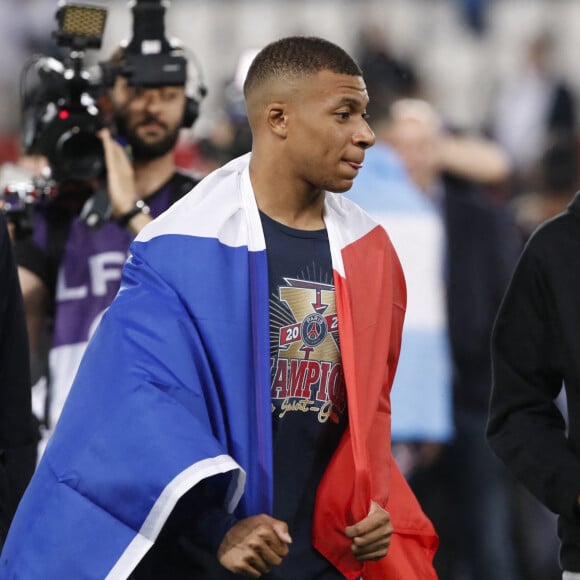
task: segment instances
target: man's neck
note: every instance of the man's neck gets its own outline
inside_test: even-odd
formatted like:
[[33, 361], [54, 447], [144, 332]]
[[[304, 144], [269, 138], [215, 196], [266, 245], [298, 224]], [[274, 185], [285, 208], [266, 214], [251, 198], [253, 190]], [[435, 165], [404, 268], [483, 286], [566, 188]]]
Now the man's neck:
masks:
[[[269, 217], [289, 227], [305, 230], [318, 230], [324, 228], [323, 213], [325, 195], [324, 191], [307, 190], [299, 191], [300, 184], [292, 183], [289, 179], [285, 179], [275, 168], [273, 175], [269, 175], [267, 171], [256, 172], [250, 164], [250, 177], [258, 208]], [[278, 164], [272, 163], [266, 167], [280, 168]]]
[[290, 207], [286, 205], [278, 203], [261, 203], [257, 200], [259, 209], [270, 218], [289, 227], [300, 230], [319, 230], [325, 228], [323, 217], [322, 206], [314, 205], [303, 207]]
[[172, 151], [163, 156], [143, 163], [138, 162], [134, 163], [135, 179], [136, 189], [138, 197], [142, 199], [147, 197], [156, 191], [169, 180], [176, 170], [173, 151]]

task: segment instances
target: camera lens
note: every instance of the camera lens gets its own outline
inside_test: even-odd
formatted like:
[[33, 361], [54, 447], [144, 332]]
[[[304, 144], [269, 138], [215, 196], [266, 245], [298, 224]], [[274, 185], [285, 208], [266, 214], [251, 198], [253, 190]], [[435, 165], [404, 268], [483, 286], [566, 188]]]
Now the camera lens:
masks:
[[56, 144], [52, 163], [54, 176], [57, 180], [61, 177], [70, 181], [87, 181], [98, 177], [103, 174], [105, 168], [104, 153], [101, 141], [93, 131], [82, 130], [77, 127], [71, 129], [61, 134]]

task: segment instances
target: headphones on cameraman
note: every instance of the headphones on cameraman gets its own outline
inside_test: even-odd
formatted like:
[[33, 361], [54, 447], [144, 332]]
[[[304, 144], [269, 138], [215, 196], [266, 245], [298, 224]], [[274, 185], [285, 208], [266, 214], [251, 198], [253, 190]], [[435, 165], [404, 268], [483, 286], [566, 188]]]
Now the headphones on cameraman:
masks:
[[182, 128], [189, 128], [193, 126], [199, 115], [199, 108], [200, 104], [199, 101], [192, 97], [186, 95], [186, 100], [185, 104], [183, 117], [182, 122]]
[[188, 64], [188, 70], [192, 65], [195, 70], [195, 83], [188, 71], [188, 79], [185, 86], [185, 93], [186, 97], [182, 125], [183, 128], [192, 128], [199, 115], [201, 102], [206, 95], [208, 91], [203, 78], [202, 68], [197, 58], [193, 52], [182, 47], [177, 48], [182, 52]]

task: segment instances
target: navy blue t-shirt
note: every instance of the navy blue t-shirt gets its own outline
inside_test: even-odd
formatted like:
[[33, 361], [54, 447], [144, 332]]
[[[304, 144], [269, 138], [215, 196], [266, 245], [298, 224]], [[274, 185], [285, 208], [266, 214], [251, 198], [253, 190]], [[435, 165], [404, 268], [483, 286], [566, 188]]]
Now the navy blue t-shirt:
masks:
[[331, 580], [344, 578], [312, 545], [311, 529], [316, 490], [330, 458], [337, 446], [347, 422], [346, 395], [340, 353], [335, 296], [330, 249], [326, 230], [307, 231], [290, 228], [273, 220], [262, 213], [261, 217], [267, 248], [270, 295], [270, 335], [274, 473], [274, 517], [287, 522], [293, 541], [290, 552], [281, 565], [263, 578], [286, 580], [298, 578]]
[[[286, 522], [293, 540], [289, 553], [280, 566], [262, 576], [263, 580], [344, 580], [344, 576], [313, 548], [311, 531], [316, 489], [347, 424], [346, 394], [340, 355], [335, 298], [330, 249], [326, 230], [306, 231], [289, 228], [261, 214], [267, 250], [270, 293], [270, 338], [274, 476], [274, 517]], [[211, 486], [198, 485], [180, 500], [156, 543], [131, 576], [131, 580], [155, 580], [169, 575], [174, 580], [190, 578], [221, 580], [239, 578], [220, 565], [215, 555], [225, 534], [236, 520], [221, 507], [217, 507], [211, 495]]]

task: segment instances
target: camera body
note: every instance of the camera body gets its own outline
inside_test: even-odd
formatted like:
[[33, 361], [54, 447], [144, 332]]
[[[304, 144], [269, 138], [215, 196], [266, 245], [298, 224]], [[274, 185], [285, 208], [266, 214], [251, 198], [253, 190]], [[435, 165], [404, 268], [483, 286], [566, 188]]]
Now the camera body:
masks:
[[[21, 78], [21, 95], [23, 116], [22, 142], [24, 153], [34, 155], [42, 155], [47, 158], [53, 180], [58, 183], [90, 180], [100, 176], [105, 169], [103, 149], [96, 133], [106, 124], [98, 104], [99, 85], [84, 68], [85, 50], [100, 48], [107, 14], [105, 9], [89, 5], [61, 4], [56, 13], [58, 28], [54, 33], [57, 46], [68, 49], [68, 57], [62, 61], [42, 55], [36, 56], [24, 67]], [[36, 72], [30, 86], [31, 71]]]
[[75, 63], [75, 68], [70, 68], [56, 59], [41, 57], [35, 62], [39, 83], [33, 91], [24, 98], [22, 141], [24, 153], [30, 155], [41, 155], [47, 158], [53, 180], [59, 184], [92, 180], [102, 175], [105, 169], [103, 149], [97, 133], [105, 124], [105, 119], [98, 105], [97, 87], [91, 87], [88, 74], [80, 69], [80, 63]]

